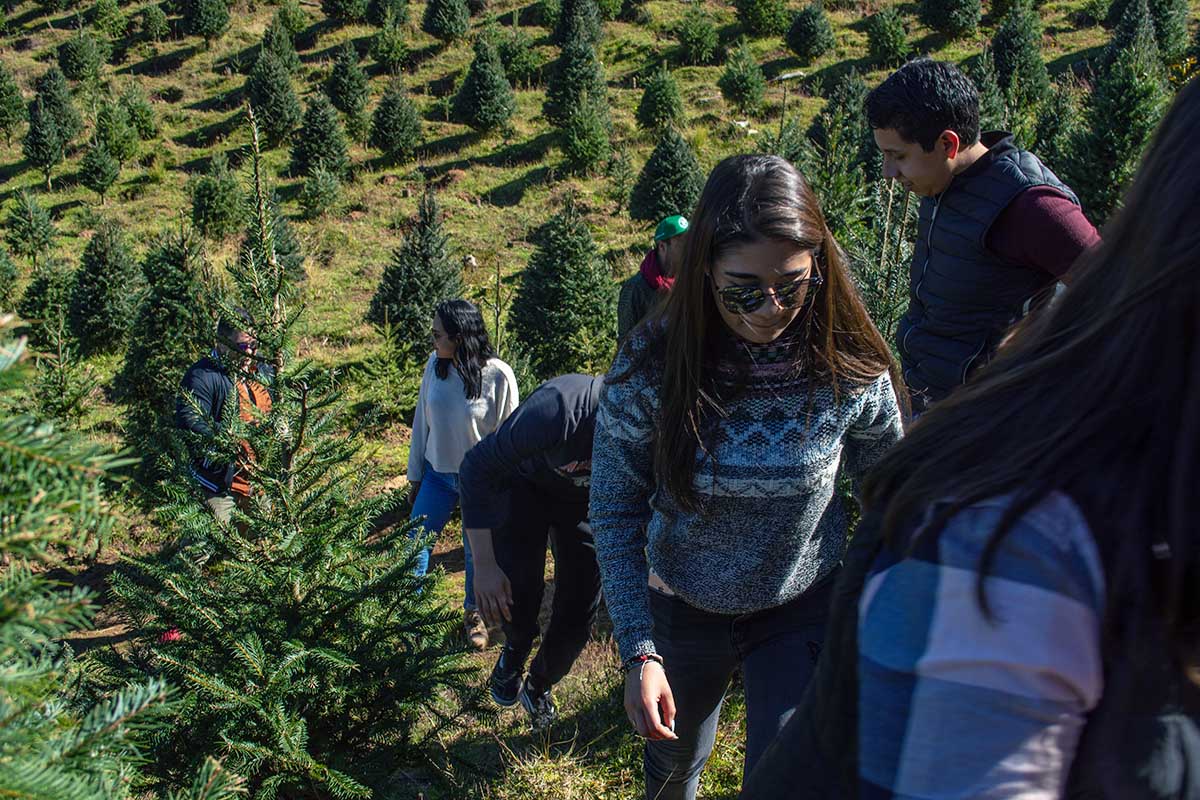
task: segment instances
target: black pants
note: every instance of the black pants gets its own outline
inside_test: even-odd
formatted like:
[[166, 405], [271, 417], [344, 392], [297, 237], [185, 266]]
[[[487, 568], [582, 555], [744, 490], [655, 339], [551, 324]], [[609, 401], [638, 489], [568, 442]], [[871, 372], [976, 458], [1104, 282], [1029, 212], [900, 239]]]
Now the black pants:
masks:
[[519, 655], [526, 656], [530, 652], [539, 631], [538, 618], [545, 586], [544, 577], [545, 555], [548, 539], [552, 549], [555, 567], [555, 584], [551, 616], [539, 649], [529, 671], [533, 683], [542, 687], [552, 686], [567, 674], [586, 643], [600, 603], [601, 581], [586, 504], [557, 502], [532, 485], [522, 482], [512, 488], [508, 522], [494, 533], [494, 547], [498, 564], [508, 577], [513, 592], [512, 621], [503, 625], [508, 646]]

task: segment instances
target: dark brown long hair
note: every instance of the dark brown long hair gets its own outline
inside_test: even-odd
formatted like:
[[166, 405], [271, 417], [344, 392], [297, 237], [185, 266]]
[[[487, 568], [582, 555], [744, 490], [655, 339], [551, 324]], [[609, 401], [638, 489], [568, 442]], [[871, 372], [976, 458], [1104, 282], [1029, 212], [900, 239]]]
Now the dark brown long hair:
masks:
[[656, 481], [684, 508], [699, 510], [699, 500], [693, 486], [697, 448], [705, 449], [706, 422], [723, 416], [721, 393], [715, 388], [712, 364], [714, 336], [724, 325], [705, 279], [717, 259], [731, 247], [761, 241], [786, 241], [811, 253], [824, 281], [808, 300], [802, 323], [810, 326], [796, 352], [796, 362], [814, 381], [827, 383], [836, 392], [849, 385], [866, 385], [894, 367], [889, 348], [876, 328], [850, 278], [845, 257], [828, 228], [816, 196], [798, 169], [780, 157], [763, 155], [739, 155], [724, 159], [711, 171], [695, 209], [680, 258], [673, 289], [656, 316], [645, 323], [641, 336], [660, 338], [648, 347], [662, 366], [659, 416], [655, 446]]
[[[938, 510], [919, 535], [936, 535], [952, 514], [982, 499], [1008, 494], [1013, 498], [985, 550], [980, 572], [986, 572], [999, 544], [1018, 518], [1051, 491], [1066, 490], [1081, 506], [1107, 563], [1117, 567], [1107, 578], [1109, 635], [1134, 605], [1164, 622], [1179, 654], [1193, 651], [1199, 607], [1197, 499], [1200, 494], [1200, 155], [1193, 138], [1200, 125], [1200, 81], [1192, 81], [1179, 95], [1155, 135], [1120, 210], [1103, 230], [1103, 241], [1073, 265], [1071, 287], [1051, 306], [1028, 320], [991, 363], [966, 385], [919, 420], [903, 441], [881, 460], [864, 484], [864, 505], [883, 514], [884, 531], [893, 540], [936, 502]], [[980, 580], [979, 601], [988, 608]]]

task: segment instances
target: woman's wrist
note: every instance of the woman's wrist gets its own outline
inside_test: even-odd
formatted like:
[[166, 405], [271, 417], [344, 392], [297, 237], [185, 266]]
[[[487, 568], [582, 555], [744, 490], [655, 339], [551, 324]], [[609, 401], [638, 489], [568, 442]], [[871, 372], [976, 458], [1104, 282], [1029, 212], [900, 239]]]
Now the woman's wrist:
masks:
[[623, 674], [627, 674], [635, 668], [640, 670], [648, 663], [653, 662], [663, 666], [664, 662], [661, 656], [656, 653], [645, 653], [630, 657], [623, 661], [621, 670]]

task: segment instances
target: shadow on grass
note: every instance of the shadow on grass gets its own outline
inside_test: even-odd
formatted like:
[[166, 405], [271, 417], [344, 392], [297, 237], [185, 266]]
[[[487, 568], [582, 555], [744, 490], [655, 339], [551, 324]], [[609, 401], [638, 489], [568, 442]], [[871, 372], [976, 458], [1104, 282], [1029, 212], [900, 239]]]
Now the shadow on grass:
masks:
[[187, 45], [168, 53], [159, 54], [127, 66], [117, 71], [117, 74], [150, 75], [158, 75], [176, 70], [186, 61], [200, 51], [200, 45]]
[[242, 105], [245, 100], [244, 87], [238, 87], [231, 90], [213, 95], [185, 106], [187, 110], [207, 112], [214, 111], [229, 111]]
[[174, 138], [174, 142], [190, 148], [202, 148], [207, 147], [227, 137], [244, 123], [244, 115], [240, 109], [224, 119], [196, 129], [180, 136]]
[[808, 85], [823, 92], [827, 91], [838, 81], [844, 77], [853, 69], [861, 75], [873, 69], [875, 65], [871, 61], [869, 57], [865, 56], [857, 59], [847, 59], [816, 70], [808, 75]]
[[[322, 49], [301, 54], [300, 59], [303, 64], [311, 65], [334, 60], [338, 52], [346, 42], [340, 42]], [[373, 39], [374, 35], [365, 35], [348, 41], [353, 45], [360, 59], [366, 57]]]
[[551, 182], [554, 171], [553, 166], [542, 166], [533, 169], [519, 177], [494, 188], [483, 194], [482, 198], [485, 202], [498, 207], [511, 207], [519, 204], [522, 200], [526, 191], [532, 186], [543, 185]]
[[[465, 147], [475, 143], [481, 138], [481, 134], [474, 131], [462, 132], [428, 142], [420, 148], [421, 159], [427, 160], [456, 153]], [[440, 172], [444, 172], [450, 169], [462, 168], [472, 163], [469, 159], [444, 165], [436, 169]]]
[[927, 55], [943, 48], [951, 41], [946, 34], [937, 32], [932, 32], [912, 43], [911, 48], [918, 55]]
[[1069, 71], [1080, 77], [1087, 77], [1094, 72], [1093, 64], [1098, 63], [1107, 45], [1097, 45], [1081, 51], [1065, 54], [1047, 63], [1047, 67], [1051, 75], [1055, 76]]

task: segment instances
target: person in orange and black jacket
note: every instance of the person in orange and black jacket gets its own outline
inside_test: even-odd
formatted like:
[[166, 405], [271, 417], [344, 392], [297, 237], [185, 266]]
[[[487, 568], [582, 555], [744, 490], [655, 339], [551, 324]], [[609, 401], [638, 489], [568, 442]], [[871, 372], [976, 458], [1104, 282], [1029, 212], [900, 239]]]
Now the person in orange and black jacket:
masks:
[[[272, 367], [256, 360], [256, 343], [253, 336], [222, 319], [217, 328], [217, 340], [211, 352], [190, 367], [183, 378], [180, 395], [177, 399], [175, 416], [177, 428], [211, 439], [220, 428], [230, 393], [236, 386], [238, 414], [244, 422], [255, 419], [255, 408], [259, 414], [270, 412], [272, 399], [268, 388], [274, 377]], [[241, 455], [231, 463], [215, 463], [207, 457], [197, 454], [191, 463], [191, 474], [203, 492], [206, 504], [222, 524], [228, 524], [235, 507], [244, 503], [252, 492], [243, 470], [245, 460], [254, 457], [247, 443], [243, 442]]]

